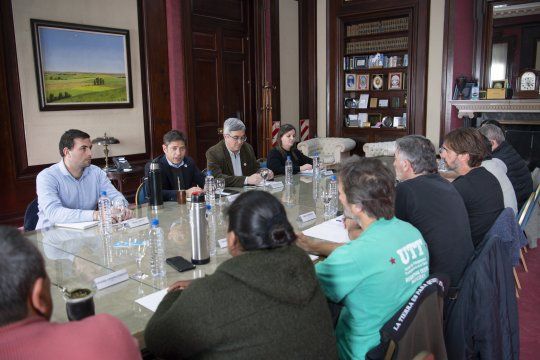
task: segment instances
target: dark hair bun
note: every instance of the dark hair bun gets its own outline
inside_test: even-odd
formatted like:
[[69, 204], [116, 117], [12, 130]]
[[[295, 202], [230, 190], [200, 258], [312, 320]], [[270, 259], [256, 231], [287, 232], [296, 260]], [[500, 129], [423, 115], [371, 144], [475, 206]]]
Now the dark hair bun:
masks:
[[276, 246], [281, 246], [290, 244], [296, 240], [296, 236], [291, 228], [287, 229], [287, 227], [282, 224], [274, 226], [270, 229], [268, 236], [270, 241]]

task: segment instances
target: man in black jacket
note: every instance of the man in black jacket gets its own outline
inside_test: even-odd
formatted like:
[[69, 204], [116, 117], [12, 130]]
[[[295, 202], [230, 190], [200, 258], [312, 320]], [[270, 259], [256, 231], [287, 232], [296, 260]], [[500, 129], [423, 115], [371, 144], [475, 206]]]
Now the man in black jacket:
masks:
[[[200, 190], [204, 185], [205, 178], [203, 173], [197, 167], [193, 159], [185, 155], [186, 153], [185, 137], [182, 133], [176, 130], [171, 130], [164, 135], [162, 148], [164, 153], [152, 161], [158, 162], [160, 166], [162, 182], [162, 192], [164, 201], [176, 201], [178, 189], [183, 189], [187, 190], [187, 196], [190, 196], [193, 191]], [[150, 162], [145, 165], [145, 173], [148, 177]]]
[[533, 185], [532, 178], [526, 163], [523, 159], [511, 145], [505, 141], [505, 137], [502, 129], [492, 124], [485, 124], [480, 127], [479, 131], [487, 138], [488, 138], [492, 145], [492, 157], [502, 160], [507, 165], [507, 175], [511, 182], [515, 191], [518, 204], [518, 209], [521, 208], [533, 191]]
[[441, 148], [441, 158], [445, 161], [447, 168], [455, 172], [459, 175], [452, 183], [463, 199], [468, 213], [472, 240], [475, 248], [480, 244], [495, 221], [504, 208], [504, 203], [502, 190], [497, 178], [482, 167], [481, 163], [487, 152], [482, 135], [474, 128], [458, 128], [447, 134]]

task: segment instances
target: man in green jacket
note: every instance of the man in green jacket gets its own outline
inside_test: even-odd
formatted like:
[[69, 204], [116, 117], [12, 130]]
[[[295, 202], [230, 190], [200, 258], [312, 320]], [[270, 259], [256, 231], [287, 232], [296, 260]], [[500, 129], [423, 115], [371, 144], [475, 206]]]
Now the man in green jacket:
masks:
[[[224, 139], [217, 144], [208, 149], [206, 153], [207, 163], [207, 168], [211, 171], [213, 176], [225, 178], [225, 185], [228, 187], [241, 187], [245, 185], [256, 185], [262, 182], [262, 177], [257, 173], [259, 166], [252, 146], [246, 142], [247, 138], [245, 134], [246, 127], [242, 121], [236, 118], [229, 118], [224, 122], [223, 133]], [[269, 178], [274, 177], [271, 172]]]

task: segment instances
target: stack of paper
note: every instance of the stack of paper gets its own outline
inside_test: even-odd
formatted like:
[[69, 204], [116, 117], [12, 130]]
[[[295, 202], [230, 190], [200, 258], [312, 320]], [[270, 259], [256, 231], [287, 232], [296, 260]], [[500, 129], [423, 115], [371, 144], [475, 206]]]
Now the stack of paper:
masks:
[[303, 231], [305, 235], [320, 239], [334, 242], [339, 243], [346, 243], [350, 241], [348, 236], [348, 232], [344, 226], [344, 216], [339, 216], [339, 217], [329, 220], [318, 225], [312, 227]]
[[99, 221], [89, 221], [87, 222], [64, 223], [56, 223], [55, 226], [58, 227], [82, 230], [88, 229], [97, 225]]

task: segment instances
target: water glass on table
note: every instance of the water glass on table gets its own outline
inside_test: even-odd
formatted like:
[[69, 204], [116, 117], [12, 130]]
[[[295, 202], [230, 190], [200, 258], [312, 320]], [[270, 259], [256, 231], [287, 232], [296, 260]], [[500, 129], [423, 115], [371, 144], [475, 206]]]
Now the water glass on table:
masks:
[[264, 167], [263, 167], [259, 169], [258, 172], [262, 178], [263, 180], [263, 188], [266, 189], [267, 183], [267, 179], [270, 174], [270, 170], [268, 168]]
[[118, 197], [113, 200], [112, 205], [112, 214], [114, 218], [116, 218], [117, 222], [119, 225], [119, 230], [123, 230], [125, 229], [125, 225], [126, 224], [122, 223], [125, 219], [126, 211], [128, 207], [126, 200], [120, 197]]
[[136, 260], [137, 266], [137, 272], [132, 277], [138, 280], [142, 280], [148, 277], [148, 275], [142, 272], [141, 265], [142, 258], [145, 256], [146, 250], [148, 246], [148, 241], [141, 236], [143, 235], [137, 236], [134, 235], [129, 238], [129, 245], [131, 250], [132, 248], [132, 253]]
[[225, 188], [225, 179], [223, 178], [217, 178], [215, 179], [216, 191], [219, 196], [219, 201], [218, 205], [222, 206], [223, 202], [221, 198], [222, 195], [221, 195]]
[[333, 196], [332, 192], [328, 189], [324, 189], [321, 193], [321, 199], [324, 205], [324, 214], [325, 220], [334, 216], [333, 211], [332, 202]]

